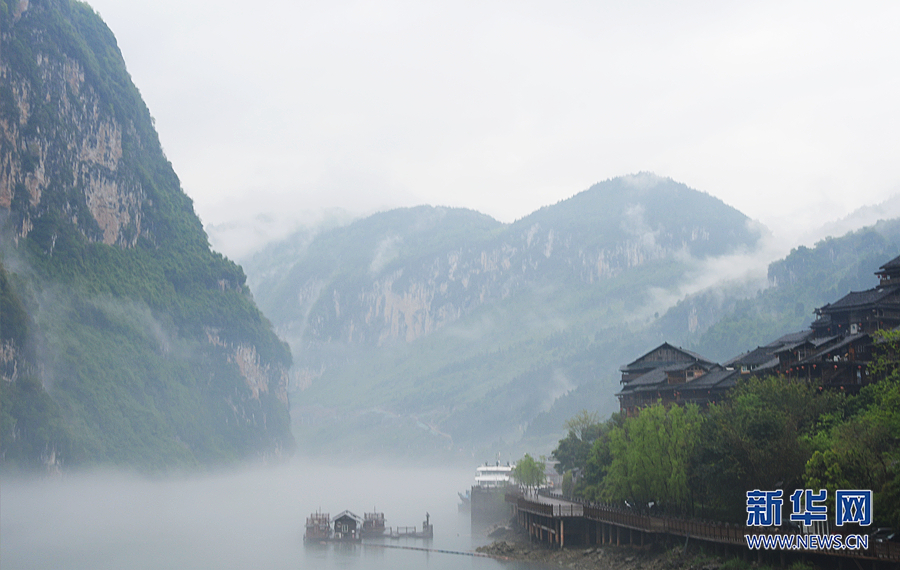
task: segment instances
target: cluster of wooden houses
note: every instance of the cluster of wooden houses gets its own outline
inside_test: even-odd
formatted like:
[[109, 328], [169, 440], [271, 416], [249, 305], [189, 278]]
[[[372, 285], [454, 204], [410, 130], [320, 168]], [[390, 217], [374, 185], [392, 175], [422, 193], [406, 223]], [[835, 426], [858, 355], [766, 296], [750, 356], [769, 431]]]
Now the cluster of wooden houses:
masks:
[[862, 292], [852, 292], [835, 302], [816, 309], [816, 318], [809, 329], [783, 336], [766, 345], [719, 364], [691, 351], [665, 343], [620, 368], [622, 388], [618, 395], [621, 410], [630, 416], [645, 406], [661, 401], [665, 404], [694, 402], [702, 406], [718, 401], [743, 377], [769, 375], [803, 379], [823, 387], [854, 393], [871, 381], [867, 368], [873, 357], [874, 331], [900, 328], [900, 256], [880, 267], [876, 274], [880, 281], [876, 287]]
[[328, 513], [315, 512], [307, 518], [304, 542], [361, 542], [363, 538], [433, 538], [433, 527], [430, 522], [430, 516], [427, 512], [422, 531], [417, 531], [415, 527], [386, 527], [384, 513], [378, 512], [365, 513], [363, 519], [349, 511], [343, 511], [332, 520]]

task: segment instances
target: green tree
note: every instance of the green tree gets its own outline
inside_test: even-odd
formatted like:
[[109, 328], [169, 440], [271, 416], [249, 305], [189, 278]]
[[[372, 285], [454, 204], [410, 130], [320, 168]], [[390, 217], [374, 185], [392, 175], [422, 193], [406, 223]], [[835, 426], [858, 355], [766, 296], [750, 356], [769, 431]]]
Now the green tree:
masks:
[[685, 510], [690, 504], [690, 491], [688, 486], [689, 464], [699, 441], [701, 418], [699, 407], [694, 404], [667, 408], [659, 403], [643, 409], [638, 415], [627, 419], [622, 427], [614, 428], [610, 433], [609, 441], [612, 460], [603, 483], [603, 495], [607, 500], [628, 502], [643, 509], [651, 503], [676, 510]]
[[572, 497], [574, 494], [575, 485], [573, 473], [570, 469], [564, 473], [562, 481], [562, 495], [566, 497]]
[[526, 453], [522, 459], [518, 461], [512, 471], [512, 477], [521, 485], [532, 492], [546, 481], [545, 468], [545, 462], [536, 460]]
[[697, 456], [692, 487], [702, 505], [715, 512], [716, 516], [737, 522], [745, 516], [745, 492], [754, 489], [783, 489], [786, 496], [804, 484], [805, 466], [817, 445], [816, 436], [823, 428], [840, 420], [844, 396], [834, 392], [822, 391], [805, 383], [775, 377], [753, 378], [741, 383], [732, 390], [728, 401], [709, 407], [709, 424], [703, 432], [702, 444]]
[[576, 484], [575, 495], [587, 499], [597, 501], [604, 500], [602, 489], [604, 479], [612, 462], [612, 456], [610, 448], [610, 434], [614, 428], [620, 428], [624, 425], [626, 418], [624, 413], [619, 412], [614, 414], [606, 421], [599, 425], [598, 434], [591, 445], [583, 464], [577, 465], [583, 468], [583, 475]]
[[577, 469], [585, 470], [593, 443], [610, 429], [607, 422], [599, 422], [597, 413], [582, 409], [577, 415], [564, 422], [568, 432], [566, 437], [560, 440], [556, 448], [551, 453], [551, 457], [557, 461], [556, 469], [558, 473], [563, 474], [568, 471]]
[[569, 433], [573, 433], [577, 437], [583, 441], [595, 439], [599, 422], [599, 416], [597, 412], [590, 412], [585, 409], [581, 409], [576, 415], [565, 422], [565, 426]]
[[874, 493], [876, 523], [886, 526], [900, 527], [900, 377], [895, 370], [887, 372], [887, 378], [866, 387], [847, 406], [851, 413], [845, 420], [824, 430], [819, 439], [825, 443], [814, 452], [805, 466], [805, 483], [807, 487], [818, 489], [828, 489], [832, 498], [836, 489], [871, 489]]
[[874, 358], [868, 368], [869, 374], [877, 378], [895, 378], [900, 377], [900, 330], [878, 330], [873, 333], [873, 338], [875, 342], [874, 353]]

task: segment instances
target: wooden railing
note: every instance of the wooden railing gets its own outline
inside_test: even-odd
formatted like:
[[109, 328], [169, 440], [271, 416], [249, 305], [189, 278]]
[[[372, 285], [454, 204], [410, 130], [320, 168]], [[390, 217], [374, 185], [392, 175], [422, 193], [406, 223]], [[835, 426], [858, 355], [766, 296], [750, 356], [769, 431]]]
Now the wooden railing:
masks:
[[[739, 525], [710, 521], [691, 520], [665, 516], [651, 516], [616, 507], [563, 498], [562, 496], [542, 492], [542, 495], [563, 501], [567, 504], [557, 504], [543, 503], [512, 493], [506, 495], [505, 500], [516, 505], [519, 510], [549, 517], [580, 517], [605, 523], [652, 533], [663, 533], [734, 545], [746, 545], [747, 527]], [[900, 544], [892, 542], [875, 542], [870, 540], [868, 550], [844, 550], [839, 553], [846, 556], [876, 558], [880, 560], [900, 561]], [[781, 534], [782, 530], [777, 527], [754, 527], [751, 534]]]
[[[886, 542], [882, 543], [875, 543], [874, 547], [875, 555], [878, 558], [884, 560], [896, 561], [900, 562], [900, 543], [892, 542]], [[870, 543], [870, 550], [872, 549], [872, 545]]]

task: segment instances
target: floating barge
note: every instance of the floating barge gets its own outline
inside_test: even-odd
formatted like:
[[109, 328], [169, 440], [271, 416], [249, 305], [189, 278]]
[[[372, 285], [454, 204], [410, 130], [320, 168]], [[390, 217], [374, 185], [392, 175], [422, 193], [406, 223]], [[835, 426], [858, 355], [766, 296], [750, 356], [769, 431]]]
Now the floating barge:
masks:
[[330, 514], [317, 512], [311, 514], [306, 520], [306, 528], [304, 536], [304, 541], [327, 541], [331, 536], [331, 527]]
[[384, 514], [379, 512], [365, 513], [365, 519], [361, 518], [349, 511], [344, 511], [333, 519], [326, 513], [313, 513], [307, 518], [304, 542], [361, 542], [363, 538], [390, 538], [395, 539], [404, 538], [433, 539], [433, 526], [430, 522], [430, 514], [427, 513], [420, 532], [416, 527], [386, 527]]
[[343, 511], [332, 520], [329, 514], [317, 512], [310, 515], [306, 521], [306, 528], [304, 536], [304, 542], [361, 542], [361, 537], [362, 520], [350, 511]]
[[362, 525], [362, 531], [361, 533], [363, 538], [378, 538], [386, 536], [385, 518], [383, 513], [379, 512], [373, 512], [369, 513], [364, 513], [364, 517]]

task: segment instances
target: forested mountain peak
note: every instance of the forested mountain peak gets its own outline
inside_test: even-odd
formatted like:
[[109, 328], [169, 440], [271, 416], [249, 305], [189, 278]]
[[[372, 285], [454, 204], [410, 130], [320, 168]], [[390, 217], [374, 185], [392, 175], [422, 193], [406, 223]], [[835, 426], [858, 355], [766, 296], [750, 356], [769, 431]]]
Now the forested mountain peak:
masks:
[[694, 190], [682, 183], [647, 172], [608, 179], [554, 205], [545, 207], [516, 222], [516, 226], [527, 227], [540, 224], [579, 234], [589, 243], [610, 243], [620, 239], [623, 235], [636, 237], [653, 244], [658, 240], [684, 244], [691, 254], [700, 257], [722, 254], [740, 247], [753, 247], [761, 234], [761, 227], [751, 221], [748, 217], [709, 194]]

